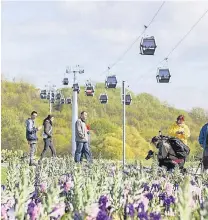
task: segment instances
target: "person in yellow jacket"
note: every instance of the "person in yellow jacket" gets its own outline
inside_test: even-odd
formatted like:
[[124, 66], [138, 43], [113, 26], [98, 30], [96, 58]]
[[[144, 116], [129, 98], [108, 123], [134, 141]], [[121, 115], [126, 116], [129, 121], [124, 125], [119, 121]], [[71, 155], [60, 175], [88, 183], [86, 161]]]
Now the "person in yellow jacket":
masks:
[[183, 143], [187, 145], [187, 140], [190, 136], [190, 131], [187, 125], [184, 123], [185, 119], [183, 115], [179, 115], [177, 118], [176, 122], [170, 127], [169, 131], [169, 135], [177, 138], [181, 140], [182, 142], [183, 140]]

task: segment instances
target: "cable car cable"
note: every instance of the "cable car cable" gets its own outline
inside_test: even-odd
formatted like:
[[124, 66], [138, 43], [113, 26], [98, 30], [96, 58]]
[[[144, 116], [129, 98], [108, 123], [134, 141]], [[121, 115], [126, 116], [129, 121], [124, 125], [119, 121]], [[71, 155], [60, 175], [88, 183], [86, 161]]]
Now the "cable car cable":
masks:
[[158, 10], [156, 12], [151, 20], [147, 26], [145, 26], [145, 28], [139, 36], [139, 37], [136, 38], [133, 42], [120, 57], [111, 65], [109, 66], [111, 67], [107, 67], [109, 68], [100, 74], [101, 75], [105, 73], [110, 69], [116, 65], [128, 52], [133, 46], [141, 37], [153, 22], [156, 17], [162, 8], [165, 3], [165, 1], [163, 1], [163, 2], [160, 6]]

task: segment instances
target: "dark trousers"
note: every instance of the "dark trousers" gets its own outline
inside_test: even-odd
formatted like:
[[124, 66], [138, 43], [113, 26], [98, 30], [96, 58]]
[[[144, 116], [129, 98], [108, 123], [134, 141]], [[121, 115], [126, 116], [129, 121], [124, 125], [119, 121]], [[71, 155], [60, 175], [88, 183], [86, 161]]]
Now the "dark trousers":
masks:
[[46, 153], [47, 149], [50, 148], [52, 155], [54, 158], [56, 156], [56, 152], [54, 147], [53, 144], [52, 139], [50, 138], [46, 138], [42, 140], [44, 140], [44, 148], [41, 154], [41, 158], [39, 159], [42, 159], [43, 158], [45, 153]]
[[85, 157], [86, 157], [87, 161], [91, 162], [91, 154], [90, 149], [88, 143], [89, 142], [76, 142], [76, 147], [75, 156], [74, 160], [75, 158], [75, 162], [80, 162], [81, 160], [82, 153]]
[[203, 160], [202, 160], [204, 168], [206, 171], [208, 168], [208, 147], [204, 149], [203, 154]]
[[[170, 159], [163, 159], [159, 160], [159, 165], [160, 167], [165, 166], [166, 167], [168, 171], [175, 168], [175, 164], [173, 163], [172, 162]], [[184, 165], [184, 161], [178, 164], [178, 165], [180, 169], [182, 169]]]

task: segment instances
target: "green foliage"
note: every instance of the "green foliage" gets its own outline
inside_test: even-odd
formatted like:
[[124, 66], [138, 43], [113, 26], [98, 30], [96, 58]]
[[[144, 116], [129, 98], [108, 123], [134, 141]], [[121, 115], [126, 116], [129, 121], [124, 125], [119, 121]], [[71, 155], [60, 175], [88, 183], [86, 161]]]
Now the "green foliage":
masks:
[[[159, 129], [166, 135], [169, 127], [175, 120], [179, 114], [185, 114], [186, 122], [191, 131], [191, 136], [189, 140], [189, 144], [192, 155], [200, 154], [201, 149], [198, 143], [198, 137], [201, 126], [208, 121], [207, 113], [203, 109], [195, 108], [190, 113], [173, 108], [166, 103], [160, 102], [158, 98], [146, 93], [136, 95], [132, 94], [133, 100], [131, 105], [126, 107], [126, 150], [127, 158], [132, 159], [140, 159], [145, 157], [149, 149], [154, 149], [149, 143], [152, 137], [158, 134]], [[120, 88], [106, 90], [110, 101], [105, 105], [100, 104], [99, 99], [100, 94], [105, 92], [104, 84], [100, 83], [96, 85], [95, 97], [87, 97], [84, 93], [84, 87], [81, 87], [81, 91], [78, 96], [79, 112], [83, 110], [88, 111], [88, 120], [87, 124], [90, 124], [91, 129], [91, 148], [95, 157], [102, 155], [102, 158], [121, 159], [122, 151], [122, 116], [121, 93]], [[43, 120], [49, 112], [49, 105], [47, 100], [40, 100], [39, 95], [39, 91], [33, 86], [26, 83], [17, 83], [9, 82], [2, 80], [2, 149], [21, 149], [25, 151], [29, 150], [27, 142], [25, 139], [25, 120], [30, 117], [30, 113], [34, 110], [38, 111], [38, 116], [36, 120], [36, 126], [40, 126]], [[70, 153], [71, 148], [71, 129], [72, 125], [71, 118], [72, 114], [71, 105], [65, 105], [61, 106], [57, 103], [53, 105], [52, 113], [55, 117], [54, 124], [54, 143], [57, 153], [62, 155]], [[42, 130], [38, 134], [39, 141], [38, 146], [38, 154], [42, 151], [43, 147], [42, 134]], [[72, 90], [65, 88], [63, 90], [65, 97], [72, 97]]]

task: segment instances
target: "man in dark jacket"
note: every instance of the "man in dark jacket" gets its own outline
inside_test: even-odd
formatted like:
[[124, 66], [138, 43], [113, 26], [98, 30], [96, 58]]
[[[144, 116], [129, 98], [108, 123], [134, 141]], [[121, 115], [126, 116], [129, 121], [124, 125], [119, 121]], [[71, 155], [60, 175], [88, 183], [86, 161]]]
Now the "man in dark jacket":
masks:
[[41, 126], [37, 128], [35, 126], [35, 120], [37, 116], [37, 112], [35, 111], [34, 110], [31, 114], [31, 118], [28, 118], [26, 121], [26, 138], [28, 142], [28, 143], [30, 146], [30, 161], [29, 165], [31, 166], [33, 165], [37, 165], [34, 160], [34, 156], [36, 149], [37, 139], [38, 141], [37, 135], [37, 131], [38, 131], [43, 127]]
[[87, 118], [87, 114], [84, 110], [81, 114], [80, 118], [76, 121], [75, 129], [76, 139], [76, 145], [75, 158], [75, 162], [80, 162], [82, 152], [84, 154], [87, 160], [87, 161], [91, 162], [91, 153], [89, 148], [88, 137], [88, 131], [85, 122]]
[[175, 153], [171, 145], [165, 140], [162, 140], [158, 137], [156, 136], [152, 138], [152, 142], [158, 150], [158, 157], [159, 165], [160, 167], [165, 166], [167, 169], [168, 170], [174, 169], [176, 164], [180, 167], [178, 168], [183, 168], [185, 161], [184, 159], [179, 159], [177, 158]]
[[40, 160], [42, 160], [44, 156], [44, 155], [48, 148], [50, 148], [52, 155], [52, 157], [55, 157], [56, 156], [56, 152], [54, 146], [53, 147], [52, 136], [53, 132], [52, 131], [52, 123], [54, 119], [54, 116], [50, 115], [48, 115], [47, 118], [45, 118], [43, 122], [44, 130], [43, 134], [44, 148], [41, 154]]
[[199, 143], [203, 149], [203, 164], [205, 172], [208, 173], [208, 123], [207, 123], [201, 128], [200, 132], [198, 142], [199, 140]]

